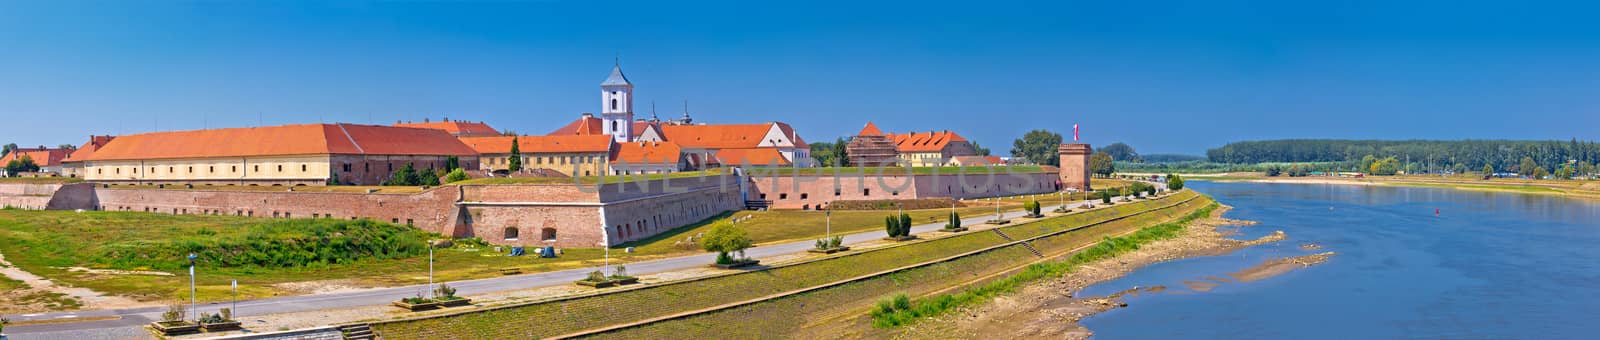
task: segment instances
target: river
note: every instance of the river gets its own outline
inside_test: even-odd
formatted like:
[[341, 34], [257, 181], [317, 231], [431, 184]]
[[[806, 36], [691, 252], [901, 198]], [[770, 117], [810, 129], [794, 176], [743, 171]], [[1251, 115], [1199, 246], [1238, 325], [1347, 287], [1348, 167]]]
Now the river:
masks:
[[[1506, 338], [1589, 339], [1600, 337], [1600, 202], [1523, 194], [1475, 192], [1448, 189], [1318, 184], [1222, 183], [1195, 181], [1189, 186], [1235, 208], [1226, 217], [1257, 221], [1259, 225], [1238, 228], [1240, 239], [1252, 239], [1280, 229], [1290, 237], [1286, 241], [1245, 249], [1229, 255], [1178, 260], [1149, 266], [1119, 279], [1088, 287], [1077, 296], [1099, 296], [1134, 287], [1167, 286], [1164, 292], [1125, 298], [1129, 305], [1081, 321], [1101, 339], [1162, 339], [1185, 338], [1230, 339]], [[1229, 281], [1227, 274], [1260, 264], [1266, 259], [1326, 252], [1338, 252], [1326, 263], [1251, 282]], [[1185, 281], [1207, 281], [1223, 283], [1208, 290], [1187, 288]], [[1323, 250], [1301, 249], [1305, 243], [1319, 244]]]

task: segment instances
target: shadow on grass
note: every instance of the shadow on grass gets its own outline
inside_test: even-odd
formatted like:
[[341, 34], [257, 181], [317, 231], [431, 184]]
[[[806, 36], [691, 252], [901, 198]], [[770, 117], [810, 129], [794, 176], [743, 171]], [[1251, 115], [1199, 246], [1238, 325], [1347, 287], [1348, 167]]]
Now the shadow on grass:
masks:
[[[635, 247], [642, 248], [660, 242], [665, 242], [661, 247], [671, 247], [671, 241], [681, 235], [723, 219], [730, 217], [741, 210], [735, 210], [731, 211], [726, 211], [695, 223], [672, 229], [644, 239], [640, 240], [626, 242], [612, 247], [619, 248]], [[694, 250], [699, 250], [698, 247]]]

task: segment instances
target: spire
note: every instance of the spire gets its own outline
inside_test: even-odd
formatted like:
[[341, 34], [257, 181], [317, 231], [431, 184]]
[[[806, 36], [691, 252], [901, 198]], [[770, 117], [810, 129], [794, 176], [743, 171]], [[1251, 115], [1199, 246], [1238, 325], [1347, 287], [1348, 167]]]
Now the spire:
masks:
[[619, 58], [609, 76], [600, 86], [626, 85], [632, 85], [625, 77], [620, 68]]
[[657, 122], [660, 120], [659, 119], [656, 113], [656, 106], [654, 101], [652, 99], [651, 104], [651, 113], [652, 115], [650, 121], [653, 122]]

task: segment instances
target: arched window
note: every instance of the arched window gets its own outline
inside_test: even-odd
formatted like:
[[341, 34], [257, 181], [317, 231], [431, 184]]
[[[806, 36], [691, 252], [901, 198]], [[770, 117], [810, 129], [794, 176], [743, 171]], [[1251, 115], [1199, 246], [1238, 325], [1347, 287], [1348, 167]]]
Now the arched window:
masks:
[[518, 240], [519, 236], [519, 230], [514, 227], [508, 227], [504, 229], [504, 239], [507, 241], [513, 241]]
[[614, 131], [620, 131], [618, 123], [620, 122], [616, 121], [612, 121], [612, 126], [611, 130]]
[[614, 98], [611, 101], [611, 108], [613, 111], [618, 110], [618, 100]]
[[551, 242], [556, 241], [556, 228], [543, 228], [541, 238], [544, 241]]

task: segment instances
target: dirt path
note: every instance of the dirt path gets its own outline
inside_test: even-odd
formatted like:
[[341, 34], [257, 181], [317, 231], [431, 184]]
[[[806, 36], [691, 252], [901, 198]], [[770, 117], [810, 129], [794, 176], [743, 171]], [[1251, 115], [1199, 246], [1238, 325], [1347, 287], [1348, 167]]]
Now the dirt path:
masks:
[[[0, 275], [22, 282], [29, 288], [18, 291], [6, 292], [6, 296], [11, 298], [14, 293], [18, 298], [26, 295], [49, 294], [53, 293], [64, 295], [60, 298], [72, 300], [82, 308], [103, 309], [113, 309], [148, 306], [149, 304], [122, 297], [110, 296], [85, 288], [81, 288], [58, 285], [54, 282], [23, 270], [5, 260], [4, 254], [0, 254]], [[36, 310], [16, 311], [12, 312], [34, 312], [53, 311], [59, 308], [49, 308]], [[27, 306], [15, 306], [21, 308]]]
[[[967, 308], [910, 326], [899, 338], [1059, 338], [1086, 339], [1094, 333], [1076, 323], [1084, 318], [1111, 309], [1126, 306], [1121, 297], [1164, 292], [1168, 287], [1137, 287], [1103, 297], [1074, 298], [1072, 293], [1094, 284], [1115, 279], [1141, 267], [1160, 262], [1192, 257], [1221, 255], [1252, 246], [1284, 240], [1287, 236], [1279, 231], [1255, 240], [1245, 241], [1230, 239], [1216, 227], [1231, 225], [1247, 226], [1255, 222], [1225, 219], [1220, 216], [1231, 207], [1222, 206], [1209, 217], [1189, 224], [1182, 237], [1150, 243], [1133, 252], [1087, 264], [1060, 278], [1026, 286], [1017, 293], [1003, 296], [983, 305]], [[1191, 283], [1191, 288], [1210, 289], [1220, 277]]]

